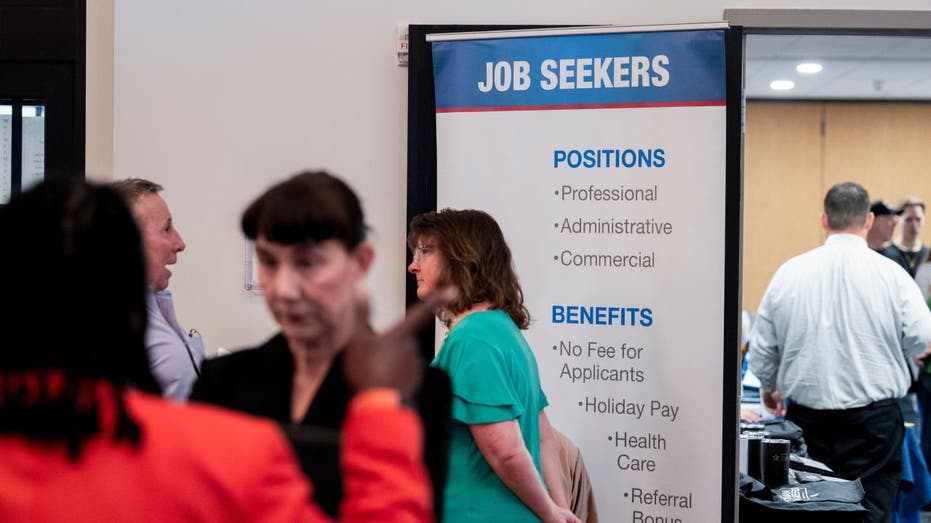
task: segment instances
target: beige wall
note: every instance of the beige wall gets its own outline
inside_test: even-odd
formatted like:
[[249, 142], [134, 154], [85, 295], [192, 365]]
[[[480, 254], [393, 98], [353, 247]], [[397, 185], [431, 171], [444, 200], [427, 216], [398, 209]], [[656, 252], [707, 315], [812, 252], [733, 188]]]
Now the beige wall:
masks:
[[86, 114], [85, 169], [88, 178], [103, 181], [113, 179], [113, 84], [114, 0], [87, 0], [86, 53]]
[[[869, 191], [872, 198], [884, 198], [896, 205], [905, 195], [914, 195], [931, 202], [931, 150], [928, 139], [931, 134], [931, 104], [879, 103], [775, 103], [749, 102], [746, 110], [743, 269], [743, 308], [755, 311], [772, 274], [787, 259], [820, 244], [824, 238], [819, 219], [823, 195], [833, 183], [850, 180], [860, 183]], [[931, 228], [926, 228], [922, 236], [925, 244], [931, 243]]]

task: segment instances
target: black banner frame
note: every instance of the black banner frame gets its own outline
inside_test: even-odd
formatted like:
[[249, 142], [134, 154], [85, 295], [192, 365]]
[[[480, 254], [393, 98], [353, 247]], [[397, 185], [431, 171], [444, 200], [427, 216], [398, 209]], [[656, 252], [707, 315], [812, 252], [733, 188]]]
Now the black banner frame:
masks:
[[[737, 522], [737, 461], [740, 399], [739, 358], [741, 306], [743, 166], [743, 60], [744, 32], [742, 27], [733, 26], [725, 30], [726, 110], [725, 251], [724, 274], [723, 377], [720, 399], [722, 410], [721, 523]], [[409, 32], [407, 166], [407, 224], [417, 214], [436, 210], [437, 170], [435, 89], [431, 46], [426, 39], [427, 34], [511, 30], [561, 26], [524, 25], [520, 26], [492, 25], [410, 25]], [[430, 325], [421, 331], [419, 338], [425, 360], [432, 361], [435, 344], [434, 328]], [[416, 302], [416, 282], [409, 276], [406, 282], [406, 300], [408, 304]], [[412, 254], [407, 251], [406, 266], [412, 262]]]

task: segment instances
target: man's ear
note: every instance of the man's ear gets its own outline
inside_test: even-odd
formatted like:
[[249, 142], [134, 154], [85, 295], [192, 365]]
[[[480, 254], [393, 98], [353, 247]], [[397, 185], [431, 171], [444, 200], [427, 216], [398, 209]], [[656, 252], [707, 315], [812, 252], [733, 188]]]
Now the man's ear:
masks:
[[360, 270], [360, 277], [365, 277], [369, 272], [375, 257], [375, 253], [373, 245], [366, 240], [355, 247], [352, 254]]

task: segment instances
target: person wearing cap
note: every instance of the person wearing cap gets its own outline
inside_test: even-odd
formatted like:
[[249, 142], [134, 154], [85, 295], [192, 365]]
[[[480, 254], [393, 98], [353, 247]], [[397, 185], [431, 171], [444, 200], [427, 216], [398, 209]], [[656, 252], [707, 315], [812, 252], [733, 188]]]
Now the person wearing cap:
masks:
[[827, 235], [824, 245], [790, 259], [776, 271], [763, 297], [749, 338], [750, 368], [761, 382], [760, 391], [765, 408], [774, 414], [784, 416], [802, 428], [811, 458], [823, 462], [845, 479], [862, 481], [870, 522], [892, 522], [895, 495], [901, 480], [904, 425], [898, 401], [905, 395], [912, 381], [908, 360], [921, 361], [928, 357], [931, 338], [931, 314], [913, 280], [890, 260], [869, 249], [865, 240], [874, 220], [867, 191], [857, 183], [843, 182], [834, 186], [826, 193], [821, 221]]
[[929, 248], [921, 243], [920, 234], [923, 228], [925, 216], [925, 203], [917, 197], [906, 197], [900, 206], [903, 224], [900, 241], [894, 243], [882, 251], [884, 255], [894, 260], [906, 270], [913, 279], [915, 277], [919, 266], [928, 258]]
[[868, 246], [875, 251], [880, 252], [891, 244], [893, 233], [903, 211], [892, 207], [886, 200], [876, 200], [871, 203], [870, 210], [874, 216], [873, 225], [868, 232], [867, 239]]
[[[873, 226], [868, 230], [867, 239], [868, 246], [883, 255], [891, 258], [899, 263], [895, 257], [886, 255], [885, 249], [892, 246], [893, 233], [903, 212], [903, 208], [894, 208], [885, 200], [879, 199], [871, 203], [870, 210], [874, 216]], [[922, 419], [918, 407], [918, 400], [915, 393], [911, 392], [904, 397], [900, 399], [899, 405], [906, 422], [921, 426]], [[910, 364], [912, 376], [917, 376], [917, 367]]]

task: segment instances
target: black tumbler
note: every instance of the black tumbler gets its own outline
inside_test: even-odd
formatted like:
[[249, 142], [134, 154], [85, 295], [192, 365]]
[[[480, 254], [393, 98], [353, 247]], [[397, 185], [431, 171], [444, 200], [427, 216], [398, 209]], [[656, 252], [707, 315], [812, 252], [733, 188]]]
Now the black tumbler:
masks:
[[761, 458], [760, 460], [762, 477], [761, 480], [767, 487], [779, 487], [787, 484], [789, 471], [790, 457], [790, 441], [785, 439], [763, 439], [761, 443]]
[[764, 432], [751, 432], [743, 435], [747, 440], [747, 455], [746, 459], [747, 467], [747, 475], [762, 482], [761, 465], [761, 452], [762, 442], [766, 436]]

